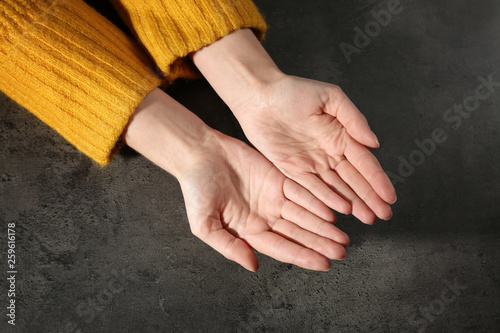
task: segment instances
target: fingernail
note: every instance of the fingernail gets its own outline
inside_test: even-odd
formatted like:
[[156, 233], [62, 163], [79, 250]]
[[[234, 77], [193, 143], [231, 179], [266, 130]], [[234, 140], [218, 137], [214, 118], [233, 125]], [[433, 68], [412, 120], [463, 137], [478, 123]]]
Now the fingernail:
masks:
[[380, 145], [379, 141], [376, 135], [372, 132], [374, 138], [377, 144], [377, 146], [381, 146]]

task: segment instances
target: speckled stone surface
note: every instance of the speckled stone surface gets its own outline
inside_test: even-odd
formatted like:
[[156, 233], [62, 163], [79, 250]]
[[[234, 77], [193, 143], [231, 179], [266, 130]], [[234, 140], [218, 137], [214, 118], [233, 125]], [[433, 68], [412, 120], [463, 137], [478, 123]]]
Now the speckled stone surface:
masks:
[[[25, 110], [0, 93], [0, 245], [2, 276], [0, 286], [1, 332], [500, 332], [500, 148], [500, 39], [500, 3], [496, 0], [471, 1], [451, 0], [391, 1], [338, 1], [256, 0], [271, 26], [264, 45], [284, 72], [339, 84], [368, 119], [383, 145], [375, 154], [395, 180], [399, 198], [391, 221], [367, 227], [351, 217], [339, 216], [338, 225], [351, 236], [346, 260], [334, 263], [329, 273], [310, 272], [260, 256], [261, 269], [251, 274], [224, 258], [190, 234], [178, 181], [129, 149], [124, 149], [107, 168], [101, 169]], [[235, 119], [205, 81], [178, 84], [168, 91], [212, 126], [232, 136], [245, 139]], [[16, 223], [16, 327], [8, 325], [7, 223]], [[100, 1], [89, 1], [114, 20], [114, 13]], [[391, 19], [375, 13], [392, 9]], [[359, 33], [368, 28], [366, 38]]]

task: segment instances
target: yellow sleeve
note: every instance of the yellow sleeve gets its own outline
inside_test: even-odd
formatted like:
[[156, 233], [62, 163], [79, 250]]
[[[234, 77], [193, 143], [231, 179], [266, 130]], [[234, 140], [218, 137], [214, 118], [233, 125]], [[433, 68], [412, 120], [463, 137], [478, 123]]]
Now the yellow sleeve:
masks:
[[252, 0], [111, 0], [119, 12], [122, 18], [153, 58], [165, 77], [171, 82], [179, 77], [195, 77], [197, 73], [194, 67], [186, 57], [190, 53], [212, 43], [230, 33], [241, 28], [251, 28], [259, 39], [263, 38], [267, 27], [265, 22]]
[[0, 0], [0, 89], [15, 101], [30, 111], [64, 137], [81, 151], [102, 165], [108, 163], [118, 148], [117, 144], [122, 133], [136, 107], [160, 82], [142, 49], [117, 28], [81, 0]]

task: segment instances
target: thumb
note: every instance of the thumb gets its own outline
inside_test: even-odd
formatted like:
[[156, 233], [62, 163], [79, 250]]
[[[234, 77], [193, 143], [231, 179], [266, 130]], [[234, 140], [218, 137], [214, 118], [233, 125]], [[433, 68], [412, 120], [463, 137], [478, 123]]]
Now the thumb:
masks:
[[209, 216], [203, 225], [204, 227], [197, 230], [192, 230], [193, 234], [199, 238], [204, 242], [223, 255], [228, 259], [236, 262], [248, 270], [255, 272], [259, 266], [258, 260], [255, 254], [249, 245], [241, 239], [236, 237], [222, 227], [220, 220], [215, 219]]
[[371, 130], [365, 117], [339, 87], [330, 84], [328, 94], [329, 98], [325, 108], [325, 112], [337, 118], [340, 123], [346, 128], [348, 134], [354, 139], [360, 143], [371, 148], [378, 148], [380, 145], [376, 135]]

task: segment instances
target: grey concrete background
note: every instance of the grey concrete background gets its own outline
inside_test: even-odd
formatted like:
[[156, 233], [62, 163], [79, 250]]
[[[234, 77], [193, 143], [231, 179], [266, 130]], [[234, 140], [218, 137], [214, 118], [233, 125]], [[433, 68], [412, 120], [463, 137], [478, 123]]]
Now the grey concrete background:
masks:
[[[127, 148], [108, 167], [100, 169], [45, 125], [5, 96], [0, 94], [0, 203], [2, 276], [0, 286], [1, 332], [419, 332], [500, 332], [499, 240], [500, 236], [500, 154], [500, 87], [456, 128], [442, 118], [448, 110], [474, 93], [482, 76], [500, 82], [500, 2], [496, 0], [471, 1], [461, 0], [400, 0], [403, 10], [348, 62], [339, 47], [342, 42], [354, 45], [355, 29], [375, 20], [370, 11], [386, 9], [389, 1], [314, 1], [256, 0], [271, 26], [264, 45], [285, 72], [339, 84], [368, 118], [383, 146], [375, 153], [387, 170], [398, 175], [399, 158], [419, 157], [415, 140], [429, 139], [436, 128], [442, 128], [448, 139], [397, 185], [398, 199], [392, 220], [367, 227], [349, 216], [339, 216], [339, 226], [350, 235], [352, 244], [344, 261], [334, 263], [329, 273], [310, 272], [260, 256], [261, 269], [253, 274], [228, 261], [190, 234], [180, 189], [175, 179]], [[173, 86], [168, 91], [211, 125], [228, 134], [244, 139], [234, 118], [205, 81], [200, 81]], [[7, 324], [6, 223], [17, 223], [17, 319], [15, 328]], [[115, 14], [100, 1], [90, 1], [113, 19]]]

